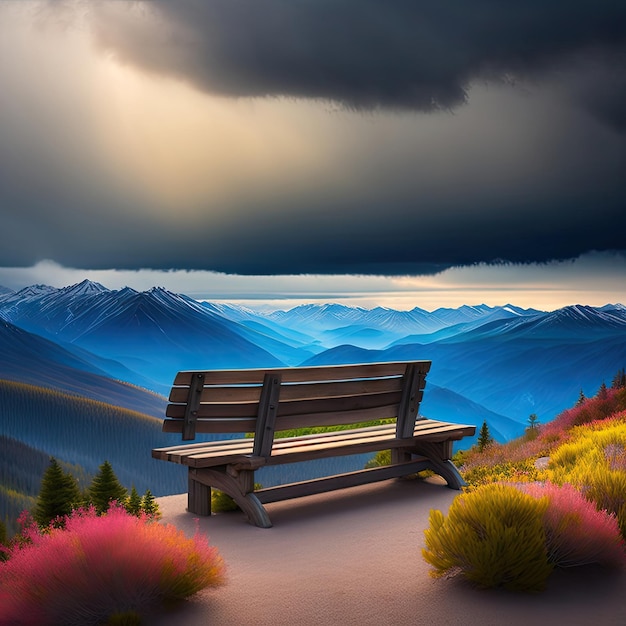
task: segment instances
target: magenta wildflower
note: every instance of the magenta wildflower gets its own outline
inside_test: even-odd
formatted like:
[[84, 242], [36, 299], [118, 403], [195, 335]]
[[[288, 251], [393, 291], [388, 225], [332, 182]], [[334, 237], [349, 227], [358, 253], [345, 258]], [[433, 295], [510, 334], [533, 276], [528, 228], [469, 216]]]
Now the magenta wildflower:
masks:
[[63, 528], [53, 527], [37, 533], [32, 526], [26, 526], [28, 540], [16, 544], [10, 551], [9, 561], [0, 564], [0, 624], [44, 626], [62, 624], [66, 626], [99, 624], [115, 613], [127, 611], [144, 611], [166, 601], [186, 598], [200, 590], [223, 582], [224, 564], [216, 549], [210, 546], [206, 538], [198, 533], [190, 539], [174, 526], [161, 524], [145, 516], [132, 516], [119, 506], [114, 506], [104, 515], [98, 516], [93, 508], [75, 511], [67, 517]]
[[517, 485], [520, 489], [537, 498], [548, 498], [549, 503], [544, 516], [544, 521], [549, 559], [556, 567], [568, 567], [595, 563], [608, 566], [626, 566], [626, 552], [616, 516], [603, 510], [598, 510], [593, 502], [587, 500], [581, 492], [569, 484], [559, 486], [548, 482], [523, 484]]

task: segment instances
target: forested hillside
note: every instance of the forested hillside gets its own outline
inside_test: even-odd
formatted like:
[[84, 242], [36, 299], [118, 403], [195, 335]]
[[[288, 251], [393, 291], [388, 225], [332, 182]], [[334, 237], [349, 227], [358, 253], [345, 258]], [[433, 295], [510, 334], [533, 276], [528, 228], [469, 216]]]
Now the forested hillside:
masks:
[[156, 418], [104, 403], [36, 386], [0, 380], [0, 428], [5, 440], [16, 439], [25, 446], [13, 455], [14, 463], [6, 462], [1, 484], [8, 489], [21, 490], [28, 494], [40, 479], [50, 456], [82, 468], [73, 474], [93, 474], [104, 460], [110, 461], [122, 483], [130, 488], [134, 484], [140, 493], [149, 488], [156, 496], [186, 490], [186, 475], [183, 468], [153, 460], [150, 453], [151, 448], [175, 444], [173, 438], [161, 432], [161, 420]]

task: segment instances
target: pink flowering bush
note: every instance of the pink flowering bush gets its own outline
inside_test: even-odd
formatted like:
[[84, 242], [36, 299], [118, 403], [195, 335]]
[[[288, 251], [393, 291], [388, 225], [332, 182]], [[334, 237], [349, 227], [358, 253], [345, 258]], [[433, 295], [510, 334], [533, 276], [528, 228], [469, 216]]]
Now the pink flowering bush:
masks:
[[581, 492], [571, 485], [567, 484], [560, 486], [550, 483], [518, 484], [519, 489], [537, 498], [547, 498], [548, 505], [543, 515], [549, 561], [556, 567], [570, 567], [595, 563], [605, 566], [626, 566], [626, 557], [625, 544], [621, 537], [617, 517], [604, 510], [598, 510], [594, 502], [587, 499]]
[[64, 528], [50, 526], [42, 531], [33, 523], [25, 527], [10, 551], [8, 560], [0, 565], [0, 624], [50, 626], [95, 625], [105, 623], [113, 616], [126, 613], [141, 613], [161, 604], [186, 598], [207, 587], [223, 583], [224, 564], [216, 549], [199, 533], [190, 539], [174, 526], [162, 524], [145, 515], [135, 517], [114, 504], [105, 515], [98, 516], [94, 509], [76, 510], [66, 517]]

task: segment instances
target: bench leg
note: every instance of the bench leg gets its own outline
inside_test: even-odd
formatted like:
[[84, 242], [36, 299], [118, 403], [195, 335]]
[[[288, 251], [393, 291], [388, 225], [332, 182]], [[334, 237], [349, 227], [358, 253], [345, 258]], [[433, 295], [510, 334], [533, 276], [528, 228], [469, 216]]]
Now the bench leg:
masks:
[[207, 488], [209, 493], [209, 515], [210, 513], [210, 488], [214, 487], [230, 496], [244, 513], [252, 524], [262, 528], [271, 528], [272, 524], [265, 508], [252, 491], [254, 483], [254, 471], [243, 471], [239, 472], [227, 466], [221, 466], [217, 468], [198, 469], [190, 468], [190, 481], [201, 484]]
[[433, 471], [446, 480], [448, 487], [459, 490], [468, 485], [450, 459], [452, 451], [452, 441], [445, 441], [443, 442], [421, 442], [417, 444], [414, 449], [417, 454], [427, 457]]
[[211, 487], [196, 480], [190, 467], [188, 475], [188, 503], [187, 510], [195, 515], [206, 516], [211, 515]]

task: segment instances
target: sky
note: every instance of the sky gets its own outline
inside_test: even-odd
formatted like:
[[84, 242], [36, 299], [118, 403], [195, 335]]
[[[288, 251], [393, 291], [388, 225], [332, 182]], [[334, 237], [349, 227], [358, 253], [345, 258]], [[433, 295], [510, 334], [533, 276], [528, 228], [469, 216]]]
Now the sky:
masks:
[[90, 277], [110, 288], [160, 286], [200, 298], [283, 308], [308, 301], [430, 309], [465, 304], [511, 304], [548, 310], [575, 303], [595, 305], [626, 301], [626, 4], [612, 0], [503, 2], [491, 0], [251, 0], [54, 1], [6, 0], [0, 2], [0, 285], [14, 290], [37, 282], [61, 287]]

